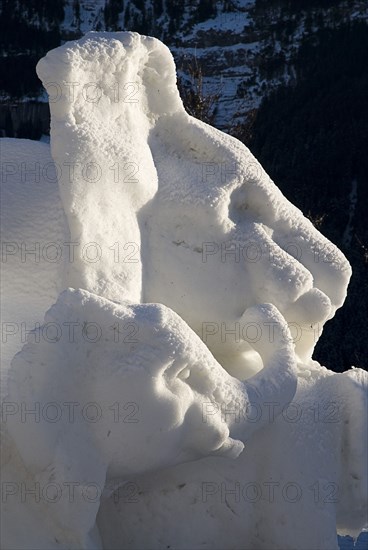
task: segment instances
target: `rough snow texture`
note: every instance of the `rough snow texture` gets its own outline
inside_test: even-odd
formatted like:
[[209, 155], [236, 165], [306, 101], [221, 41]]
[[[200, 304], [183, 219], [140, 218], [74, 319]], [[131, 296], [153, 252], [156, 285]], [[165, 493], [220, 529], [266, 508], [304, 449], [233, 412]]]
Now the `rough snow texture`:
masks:
[[[56, 300], [60, 291], [65, 287], [64, 259], [59, 256], [60, 251], [66, 254], [67, 249], [63, 244], [70, 242], [69, 230], [59, 196], [56, 173], [48, 145], [26, 140], [2, 139], [0, 143], [1, 175], [1, 229], [2, 251], [1, 295], [2, 343], [1, 358], [3, 375], [15, 353], [21, 349], [27, 339], [27, 332], [35, 328], [36, 323], [43, 324], [45, 312]], [[2, 382], [1, 387], [3, 393], [6, 384]]]
[[[10, 297], [4, 308], [8, 339], [2, 377], [5, 382], [3, 468], [6, 491], [3, 507], [7, 528], [2, 536], [5, 548], [120, 548], [337, 549], [336, 529], [355, 535], [366, 522], [366, 373], [356, 368], [344, 374], [334, 374], [310, 359], [323, 323], [343, 304], [351, 270], [345, 258], [282, 195], [246, 147], [238, 141], [187, 115], [177, 92], [175, 67], [168, 49], [157, 40], [132, 33], [93, 34], [49, 52], [36, 69], [51, 97], [51, 151], [59, 181], [58, 189], [43, 168], [50, 162], [48, 145], [4, 139], [1, 160], [6, 169], [4, 203], [6, 247], [4, 290]], [[41, 256], [47, 243], [58, 243], [63, 253], [53, 262], [22, 261], [22, 241], [41, 243]], [[41, 181], [33, 188], [23, 183], [21, 160], [41, 163]], [[15, 330], [24, 320], [33, 327], [48, 309], [43, 325], [30, 334], [26, 346]], [[22, 497], [22, 489], [32, 487], [39, 482], [42, 498]], [[40, 422], [21, 412], [39, 403]], [[61, 493], [54, 503], [48, 491], [52, 483]], [[95, 498], [88, 496], [91, 483], [95, 485]], [[77, 483], [72, 500], [69, 487]]]

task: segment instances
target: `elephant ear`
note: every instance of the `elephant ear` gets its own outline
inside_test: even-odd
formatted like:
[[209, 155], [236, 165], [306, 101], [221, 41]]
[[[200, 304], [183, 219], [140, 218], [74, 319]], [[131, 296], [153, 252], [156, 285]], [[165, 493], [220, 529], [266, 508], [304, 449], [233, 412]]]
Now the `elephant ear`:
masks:
[[368, 426], [368, 373], [362, 369], [352, 368], [351, 370], [338, 376], [339, 380], [341, 398], [339, 420], [342, 426], [341, 453], [341, 468], [339, 484], [339, 497], [337, 507], [337, 518], [338, 532], [342, 534], [349, 534], [353, 536], [357, 536], [366, 523], [367, 515], [368, 489], [368, 474], [367, 470], [368, 458], [368, 444], [367, 440]]
[[9, 375], [7, 396], [3, 404], [6, 415], [6, 428], [19, 453], [28, 472], [38, 484], [42, 502], [47, 504], [46, 508], [48, 516], [45, 520], [60, 528], [75, 547], [92, 548], [96, 546], [95, 522], [106, 477], [107, 466], [96, 432], [99, 425], [90, 420], [94, 408], [82, 415], [81, 408], [93, 400], [93, 382], [96, 372], [93, 351], [98, 359], [107, 346], [103, 339], [93, 347], [92, 332], [87, 339], [81, 330], [87, 320], [96, 325], [103, 326], [95, 312], [100, 310], [96, 305], [97, 297], [89, 308], [88, 300], [89, 292], [68, 290], [60, 295], [57, 303], [47, 312], [44, 323], [38, 331], [29, 335], [28, 342], [13, 359]]

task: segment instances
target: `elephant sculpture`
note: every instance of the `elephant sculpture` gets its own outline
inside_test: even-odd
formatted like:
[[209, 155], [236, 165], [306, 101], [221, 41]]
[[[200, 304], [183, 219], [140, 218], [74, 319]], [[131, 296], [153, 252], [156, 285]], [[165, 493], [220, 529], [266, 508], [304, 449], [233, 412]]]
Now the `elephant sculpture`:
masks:
[[[175, 65], [168, 49], [158, 40], [133, 33], [90, 33], [49, 53], [36, 68], [48, 92], [51, 111], [51, 147], [22, 140], [2, 140], [4, 216], [3, 244], [5, 302], [2, 307], [5, 333], [2, 370], [5, 491], [4, 512], [10, 520], [4, 541], [7, 548], [147, 548], [308, 549], [337, 548], [336, 531], [356, 533], [364, 526], [366, 505], [365, 426], [367, 375], [359, 369], [336, 375], [312, 360], [312, 350], [324, 324], [343, 303], [351, 271], [345, 257], [282, 195], [244, 144], [186, 114], [176, 87]], [[22, 488], [36, 482], [41, 498], [22, 498]], [[18, 513], [28, 528], [23, 539], [14, 520]], [[129, 484], [136, 491], [134, 500], [118, 497]], [[41, 494], [44, 487], [54, 491], [51, 496]]]

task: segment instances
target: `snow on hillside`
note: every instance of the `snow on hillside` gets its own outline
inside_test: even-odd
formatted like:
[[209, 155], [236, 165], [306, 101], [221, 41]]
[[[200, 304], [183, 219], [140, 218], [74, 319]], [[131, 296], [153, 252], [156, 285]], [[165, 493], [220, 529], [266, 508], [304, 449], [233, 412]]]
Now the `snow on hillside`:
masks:
[[81, 32], [85, 33], [92, 29], [96, 29], [98, 24], [103, 25], [104, 21], [103, 11], [107, 0], [80, 0], [79, 4], [80, 6], [80, 22], [76, 17], [74, 5], [75, 5], [75, 0], [67, 0], [64, 6], [65, 16], [60, 29], [65, 32], [70, 31], [74, 31], [79, 28]]
[[[344, 23], [355, 20], [368, 21], [368, 4], [360, 0], [340, 0], [334, 5], [305, 4], [304, 9], [297, 9], [294, 4], [283, 1], [276, 3], [251, 0], [240, 0], [209, 2], [205, 0], [184, 0], [180, 2], [153, 0], [133, 0], [117, 2], [110, 0], [66, 0], [63, 5], [59, 0], [59, 9], [64, 12], [64, 19], [58, 20], [57, 27], [62, 42], [79, 37], [88, 30], [130, 30], [153, 36], [165, 41], [173, 53], [178, 67], [196, 62], [201, 66], [204, 77], [204, 93], [220, 95], [214, 122], [217, 127], [226, 130], [245, 120], [248, 112], [258, 107], [261, 101], [269, 92], [285, 83], [293, 82], [295, 75], [293, 60], [300, 44], [306, 36], [312, 36], [324, 28], [337, 28]], [[20, 0], [21, 11], [17, 16], [20, 24], [32, 27], [33, 23], [43, 30], [54, 28], [55, 21], [48, 21], [47, 14], [38, 15], [35, 20], [28, 16], [29, 7], [24, 0]], [[36, 52], [43, 49], [46, 37], [41, 40]], [[3, 94], [4, 99], [9, 98], [9, 94]]]
[[254, 6], [254, 0], [250, 0], [238, 4], [242, 11], [222, 12], [218, 13], [216, 16], [194, 25], [190, 32], [186, 35], [186, 39], [190, 41], [196, 38], [200, 33], [209, 31], [210, 30], [214, 30], [224, 32], [230, 32], [234, 35], [239, 35], [244, 31], [244, 27], [249, 25], [252, 20], [248, 10]]

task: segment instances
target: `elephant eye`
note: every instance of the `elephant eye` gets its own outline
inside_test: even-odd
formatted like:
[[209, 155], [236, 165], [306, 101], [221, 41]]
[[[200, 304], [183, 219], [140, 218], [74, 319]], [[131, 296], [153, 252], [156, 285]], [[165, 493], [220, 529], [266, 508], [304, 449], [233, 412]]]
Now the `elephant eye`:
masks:
[[179, 378], [183, 380], [184, 380], [188, 379], [191, 373], [190, 369], [187, 367], [185, 368], [179, 372], [178, 377]]

